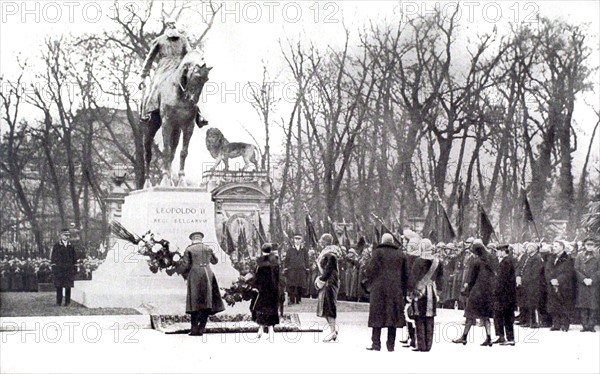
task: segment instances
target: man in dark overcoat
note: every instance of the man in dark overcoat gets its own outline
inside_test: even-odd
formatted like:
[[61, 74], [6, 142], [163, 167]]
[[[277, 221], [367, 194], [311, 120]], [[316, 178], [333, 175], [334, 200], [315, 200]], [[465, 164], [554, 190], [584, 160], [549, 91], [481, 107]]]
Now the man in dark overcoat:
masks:
[[594, 325], [594, 320], [597, 316], [600, 305], [600, 259], [597, 254], [599, 242], [598, 239], [589, 238], [584, 241], [584, 251], [578, 254], [575, 263], [577, 296], [576, 297], [576, 307], [580, 310], [583, 328], [582, 332], [595, 332]]
[[182, 266], [184, 275], [187, 279], [186, 312], [191, 315], [191, 330], [189, 335], [194, 336], [199, 336], [203, 335], [209, 316], [225, 310], [218, 283], [216, 277], [212, 271], [210, 264], [214, 264], [218, 263], [218, 259], [214, 253], [212, 248], [202, 243], [204, 235], [202, 232], [192, 232], [189, 237], [192, 243], [186, 248], [182, 257]]
[[514, 262], [510, 255], [510, 247], [506, 244], [500, 244], [496, 249], [499, 262], [494, 288], [493, 299], [494, 312], [493, 310], [495, 330], [497, 338], [492, 344], [508, 345], [515, 346], [514, 331], [514, 311], [516, 307], [516, 282]]
[[307, 249], [303, 245], [302, 237], [299, 233], [294, 236], [294, 244], [287, 250], [284, 265], [284, 271], [290, 300], [290, 304], [298, 304], [301, 302], [301, 298], [304, 292], [304, 288], [307, 284], [306, 279], [308, 273], [310, 269], [309, 264], [309, 257]]
[[405, 325], [404, 308], [407, 289], [407, 273], [405, 256], [395, 243], [391, 234], [387, 233], [382, 236], [381, 243], [375, 247], [372, 259], [367, 270], [367, 276], [370, 281], [370, 302], [368, 324], [372, 329], [372, 345], [366, 349], [377, 351], [381, 350], [381, 331], [383, 327], [388, 327], [387, 346], [388, 351], [394, 351], [397, 328], [401, 328]]
[[74, 285], [74, 279], [76, 271], [76, 256], [75, 249], [70, 240], [70, 230], [67, 228], [61, 230], [60, 239], [53, 247], [51, 255], [51, 262], [54, 284], [56, 288], [56, 302], [58, 306], [61, 306], [63, 298], [63, 290], [64, 288], [65, 306], [69, 306], [71, 298], [71, 289]]
[[547, 310], [552, 317], [552, 324], [551, 331], [568, 331], [570, 323], [570, 317], [575, 305], [575, 290], [576, 277], [574, 265], [574, 260], [570, 257], [566, 251], [566, 243], [561, 240], [556, 240], [553, 244], [553, 253], [547, 260], [545, 267], [545, 276], [547, 284]]
[[527, 251], [529, 255], [524, 264], [522, 276], [522, 285], [524, 289], [525, 305], [529, 314], [525, 316], [526, 320], [523, 327], [540, 328], [540, 309], [545, 291], [544, 263], [539, 251], [539, 246], [535, 243], [527, 243]]

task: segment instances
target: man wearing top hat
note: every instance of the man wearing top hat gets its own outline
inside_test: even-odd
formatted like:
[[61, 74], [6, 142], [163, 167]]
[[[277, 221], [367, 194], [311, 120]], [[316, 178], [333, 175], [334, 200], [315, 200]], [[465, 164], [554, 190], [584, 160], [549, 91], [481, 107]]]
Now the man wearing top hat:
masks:
[[182, 257], [182, 268], [184, 276], [187, 280], [186, 313], [191, 314], [191, 330], [189, 335], [194, 336], [203, 335], [207, 322], [209, 316], [225, 310], [224, 304], [222, 299], [216, 277], [212, 271], [210, 265], [218, 263], [218, 259], [210, 247], [202, 243], [204, 235], [202, 232], [192, 232], [189, 237], [192, 242], [186, 249]]
[[61, 230], [60, 239], [53, 247], [51, 254], [51, 264], [54, 284], [56, 288], [56, 302], [58, 306], [61, 306], [63, 298], [63, 290], [64, 288], [65, 306], [69, 306], [71, 297], [71, 289], [74, 285], [74, 279], [76, 271], [76, 258], [75, 249], [70, 240], [70, 231], [67, 227]]

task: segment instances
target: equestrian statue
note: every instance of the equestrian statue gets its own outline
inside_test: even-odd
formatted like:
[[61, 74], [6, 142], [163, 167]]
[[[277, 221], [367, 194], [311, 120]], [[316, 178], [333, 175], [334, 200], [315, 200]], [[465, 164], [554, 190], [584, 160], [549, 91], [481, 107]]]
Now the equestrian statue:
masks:
[[[144, 128], [145, 173], [146, 177], [145, 187], [151, 186], [149, 179], [149, 168], [152, 155], [152, 147], [156, 133], [162, 126], [163, 148], [161, 169], [162, 173], [161, 185], [168, 186], [173, 184], [171, 176], [171, 167], [181, 135], [183, 142], [180, 154], [179, 177], [179, 185], [185, 185], [185, 177], [184, 170], [189, 144], [195, 125], [201, 128], [209, 123], [201, 116], [198, 103], [203, 88], [208, 79], [208, 75], [212, 67], [207, 67], [201, 52], [192, 48], [186, 37], [178, 31], [175, 19], [166, 19], [165, 24], [165, 32], [154, 40], [144, 62], [139, 89], [145, 91], [140, 110], [140, 119]], [[152, 65], [156, 59], [157, 65], [151, 84], [146, 84]]]

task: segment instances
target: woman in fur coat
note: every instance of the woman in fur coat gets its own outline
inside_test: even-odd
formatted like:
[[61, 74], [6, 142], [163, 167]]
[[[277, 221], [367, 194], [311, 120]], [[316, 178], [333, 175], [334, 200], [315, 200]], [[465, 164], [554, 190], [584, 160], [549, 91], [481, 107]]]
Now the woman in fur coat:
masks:
[[491, 337], [490, 320], [493, 308], [492, 301], [492, 295], [495, 275], [494, 274], [493, 265], [489, 255], [481, 241], [475, 241], [472, 246], [471, 250], [475, 255], [467, 283], [467, 289], [469, 294], [465, 311], [466, 322], [462, 337], [452, 342], [466, 345], [467, 341], [467, 337], [471, 326], [475, 324], [477, 317], [481, 319], [484, 325], [486, 333], [486, 340], [480, 345], [485, 346], [492, 346]]
[[329, 335], [322, 341], [326, 342], [331, 342], [337, 340], [338, 331], [335, 322], [337, 315], [337, 300], [339, 288], [339, 274], [338, 261], [341, 255], [339, 247], [333, 244], [333, 237], [329, 234], [323, 234], [320, 240], [320, 244], [324, 247], [317, 260], [320, 276], [315, 279], [315, 286], [318, 292], [317, 315], [326, 319], [331, 331]]
[[280, 270], [277, 257], [272, 254], [272, 244], [266, 243], [261, 248], [262, 254], [257, 260], [257, 268], [254, 277], [251, 282], [254, 288], [258, 291], [258, 295], [252, 306], [252, 311], [253, 319], [259, 326], [257, 338], [261, 339], [264, 328], [268, 326], [269, 336], [269, 340], [272, 341], [274, 336], [274, 326], [279, 324], [279, 315], [278, 311], [279, 299], [279, 280]]

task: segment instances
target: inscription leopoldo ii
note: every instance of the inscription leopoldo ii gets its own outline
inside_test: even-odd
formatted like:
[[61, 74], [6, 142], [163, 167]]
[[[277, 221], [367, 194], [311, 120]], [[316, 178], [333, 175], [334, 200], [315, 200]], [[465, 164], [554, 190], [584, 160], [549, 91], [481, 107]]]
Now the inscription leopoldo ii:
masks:
[[191, 207], [158, 207], [154, 210], [156, 215], [153, 221], [155, 223], [165, 223], [188, 224], [205, 224], [209, 222], [204, 208], [199, 209]]

